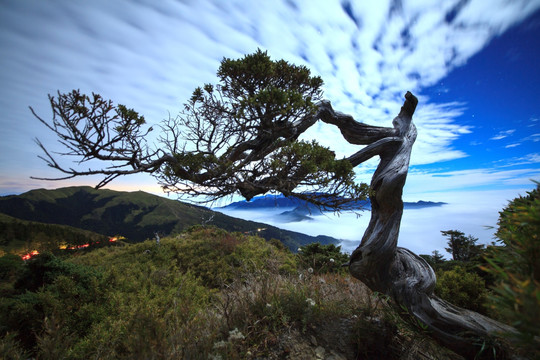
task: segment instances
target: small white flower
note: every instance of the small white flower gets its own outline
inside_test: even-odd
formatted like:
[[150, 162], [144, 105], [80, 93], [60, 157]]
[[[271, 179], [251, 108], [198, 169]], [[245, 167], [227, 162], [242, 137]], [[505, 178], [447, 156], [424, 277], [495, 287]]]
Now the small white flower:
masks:
[[236, 328], [229, 332], [229, 341], [240, 340], [244, 339], [246, 337]]
[[218, 349], [223, 348], [227, 346], [227, 342], [226, 342], [222, 340], [220, 341], [219, 341], [215, 343], [214, 343], [213, 347], [214, 349]]
[[312, 269], [311, 267], [307, 269], [308, 273], [312, 274], [314, 272], [313, 267]]
[[267, 308], [271, 308], [273, 306], [271, 304], [267, 303], [266, 306]]
[[331, 258], [328, 260], [332, 263], [333, 263], [336, 261], [332, 258]]
[[309, 298], [307, 298], [306, 301], [310, 306], [315, 306], [316, 304], [316, 303], [313, 299]]

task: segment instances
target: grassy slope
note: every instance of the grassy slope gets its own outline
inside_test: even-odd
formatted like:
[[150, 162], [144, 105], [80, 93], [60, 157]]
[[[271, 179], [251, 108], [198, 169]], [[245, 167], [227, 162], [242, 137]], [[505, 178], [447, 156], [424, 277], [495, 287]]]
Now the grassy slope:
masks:
[[37, 279], [35, 273], [12, 272], [12, 281], [3, 284], [0, 304], [1, 324], [8, 324], [12, 327], [0, 326], [0, 356], [31, 355], [41, 358], [160, 359], [186, 358], [195, 359], [281, 359], [332, 358], [339, 359], [362, 358], [412, 359], [457, 359], [454, 355], [439, 347], [424, 334], [402, 321], [386, 303], [386, 299], [374, 296], [359, 282], [342, 273], [312, 274], [296, 262], [299, 257], [256, 237], [230, 233], [214, 228], [199, 228], [176, 237], [164, 238], [159, 246], [153, 241], [98, 250], [64, 260], [49, 258], [36, 259], [24, 265], [35, 270], [42, 269], [46, 275]]

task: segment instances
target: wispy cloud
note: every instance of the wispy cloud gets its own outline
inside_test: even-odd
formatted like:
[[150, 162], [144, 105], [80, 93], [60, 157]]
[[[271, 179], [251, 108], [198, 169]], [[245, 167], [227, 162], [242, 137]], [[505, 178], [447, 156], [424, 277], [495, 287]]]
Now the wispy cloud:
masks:
[[[419, 94], [421, 103], [415, 118], [419, 131], [412, 158], [412, 164], [428, 164], [466, 157], [468, 153], [454, 147], [455, 140], [472, 131], [471, 126], [457, 122], [467, 105], [456, 102], [441, 104], [421, 95], [424, 88], [433, 85], [482, 49], [490, 40], [524, 19], [540, 7], [540, 2], [524, 0], [422, 1], [400, 2], [385, 0], [375, 2], [326, 0], [306, 1], [203, 1], [183, 2], [170, 0], [114, 1], [97, 0], [83, 4], [67, 0], [53, 2], [4, 2], [0, 14], [0, 45], [4, 51], [0, 61], [0, 106], [2, 113], [0, 120], [7, 141], [0, 142], [0, 167], [21, 170], [25, 167], [45, 169], [27, 155], [36, 149], [30, 140], [37, 135], [46, 143], [53, 143], [52, 137], [30, 117], [26, 106], [31, 105], [41, 114], [50, 114], [45, 94], [79, 88], [84, 92], [95, 92], [140, 111], [152, 125], [177, 112], [196, 86], [216, 80], [215, 72], [222, 57], [239, 57], [260, 48], [268, 50], [271, 56], [307, 66], [325, 80], [325, 95], [340, 111], [352, 114], [360, 121], [388, 127], [399, 110], [406, 90]], [[346, 156], [358, 150], [342, 141], [338, 130], [316, 125], [308, 134], [335, 149], [338, 154]]]
[[523, 141], [527, 141], [538, 142], [540, 141], [540, 133], [535, 133], [523, 139]]
[[[531, 142], [540, 142], [540, 133], [535, 133], [537, 134], [532, 134], [521, 139], [517, 142], [506, 145], [505, 148], [512, 148], [517, 147], [524, 144], [524, 143]], [[498, 140], [506, 137], [507, 136], [500, 135], [498, 136], [503, 136], [502, 138], [492, 139], [493, 140]]]
[[[464, 170], [446, 171], [420, 171], [413, 169], [410, 171], [404, 191], [406, 195], [414, 197], [422, 194], [452, 192], [460, 190], [470, 190], [475, 191], [489, 188], [493, 189], [517, 187], [528, 187], [531, 183], [531, 179], [540, 179], [540, 169], [533, 168], [517, 169], [513, 169], [509, 170], [502, 165], [497, 168], [484, 168]], [[534, 160], [538, 160], [539, 154], [532, 154], [522, 159], [514, 159], [513, 165], [534, 164]]]
[[538, 164], [540, 164], [540, 153], [532, 153], [521, 157], [516, 157], [508, 159], [505, 162], [507, 167], [523, 165]]
[[501, 140], [506, 138], [510, 136], [516, 132], [516, 130], [514, 129], [509, 129], [511, 130], [507, 130], [501, 131], [497, 134], [494, 136], [489, 139], [491, 140]]
[[531, 117], [529, 120], [529, 125], [528, 123], [527, 127], [533, 127], [537, 126], [540, 122], [540, 119], [539, 119], [535, 117]]

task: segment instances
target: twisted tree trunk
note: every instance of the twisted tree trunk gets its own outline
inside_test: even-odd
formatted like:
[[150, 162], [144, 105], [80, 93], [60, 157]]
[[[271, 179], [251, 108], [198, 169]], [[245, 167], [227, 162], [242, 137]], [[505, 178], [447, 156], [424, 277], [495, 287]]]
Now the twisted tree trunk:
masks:
[[[373, 290], [389, 295], [399, 306], [407, 308], [409, 313], [428, 326], [433, 335], [446, 346], [467, 357], [474, 356], [478, 351], [478, 340], [493, 335], [498, 332], [511, 331], [511, 328], [475, 312], [459, 308], [433, 295], [436, 280], [435, 273], [425, 260], [406, 249], [397, 247], [398, 238], [403, 209], [402, 192], [407, 176], [411, 151], [418, 132], [411, 120], [417, 104], [416, 98], [409, 91], [405, 96], [406, 100], [399, 114], [393, 121], [393, 128], [380, 128], [370, 127], [370, 136], [362, 142], [370, 144], [349, 159], [356, 164], [376, 155], [380, 156], [380, 163], [372, 178], [370, 199], [372, 207], [370, 222], [359, 246], [352, 254], [349, 266], [350, 273]], [[340, 126], [343, 132], [352, 130], [350, 119], [335, 120], [340, 116], [329, 116], [324, 121]], [[353, 140], [354, 134], [348, 133], [346, 137]], [[365, 128], [357, 128], [365, 136]]]
[[[396, 247], [403, 209], [402, 192], [406, 179], [411, 151], [417, 134], [412, 119], [418, 100], [409, 92], [405, 95], [406, 100], [392, 127], [376, 127], [357, 122], [351, 116], [334, 111], [330, 103], [326, 101], [319, 102], [316, 114], [297, 109], [287, 115], [285, 120], [261, 125], [262, 116], [254, 115], [246, 119], [237, 118], [234, 99], [225, 108], [215, 95], [208, 94], [201, 108], [192, 101], [190, 110], [184, 119], [170, 121], [165, 124], [166, 134], [161, 140], [169, 152], [161, 149], [150, 151], [145, 139], [146, 134], [141, 127], [145, 119], [137, 113], [119, 106], [115, 108], [112, 103], [95, 94], [91, 98], [77, 91], [67, 94], [59, 94], [57, 99], [49, 97], [53, 111], [52, 123], [37, 118], [56, 134], [68, 150], [63, 154], [79, 157], [79, 164], [92, 159], [106, 162], [108, 166], [80, 171], [60, 165], [38, 140], [48, 165], [66, 174], [65, 180], [76, 176], [102, 174], [106, 177], [97, 187], [103, 186], [118, 176], [139, 173], [155, 174], [168, 191], [208, 196], [207, 200], [228, 196], [238, 191], [248, 199], [270, 191], [279, 191], [286, 195], [298, 195], [292, 192], [299, 184], [318, 186], [323, 189], [330, 189], [330, 194], [323, 191], [325, 197], [344, 199], [341, 195], [352, 189], [347, 183], [349, 176], [339, 176], [331, 169], [324, 170], [338, 177], [328, 185], [326, 176], [320, 179], [317, 173], [302, 167], [301, 153], [293, 166], [275, 169], [268, 156], [278, 153], [287, 143], [296, 141], [300, 135], [319, 120], [337, 126], [348, 143], [367, 146], [348, 158], [353, 167], [375, 156], [380, 156], [380, 163], [372, 178], [370, 199], [372, 205], [371, 220], [360, 244], [351, 256], [349, 267], [351, 274], [362, 281], [373, 290], [390, 295], [398, 305], [407, 308], [409, 313], [427, 325], [435, 337], [449, 347], [468, 357], [475, 352], [475, 343], [480, 338], [511, 329], [479, 314], [456, 307], [434, 296], [435, 274], [426, 261], [407, 250]], [[187, 127], [188, 144], [192, 144], [197, 151], [187, 151], [181, 144], [179, 126]], [[306, 101], [302, 109], [311, 103], [311, 96], [303, 90], [304, 85], [298, 85], [296, 90], [305, 93]], [[262, 104], [254, 104], [250, 111], [263, 114]], [[318, 93], [317, 80], [312, 90]], [[254, 74], [248, 74], [254, 79], [260, 79]], [[239, 86], [240, 94], [247, 90]], [[309, 201], [319, 201], [315, 195]]]

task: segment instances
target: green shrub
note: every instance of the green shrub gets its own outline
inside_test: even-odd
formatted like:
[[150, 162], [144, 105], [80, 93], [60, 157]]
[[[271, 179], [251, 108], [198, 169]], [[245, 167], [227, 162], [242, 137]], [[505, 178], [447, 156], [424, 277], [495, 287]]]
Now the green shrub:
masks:
[[22, 350], [20, 343], [16, 339], [15, 334], [9, 333], [0, 338], [0, 359], [21, 360], [25, 360], [30, 358], [29, 352]]
[[[135, 271], [121, 279], [122, 274], [115, 274], [115, 283], [120, 286], [109, 291], [111, 313], [93, 328], [86, 338], [74, 347], [71, 354], [73, 358], [87, 359], [88, 354], [95, 354], [97, 358], [104, 359], [189, 358], [188, 354], [195, 346], [200, 353], [210, 346], [215, 328], [212, 324], [212, 320], [206, 318], [204, 313], [209, 305], [212, 293], [190, 274], [183, 274], [177, 271], [157, 269], [148, 274], [145, 278], [141, 278], [142, 272]], [[138, 290], [130, 290], [132, 281], [140, 286]]]
[[24, 262], [20, 256], [12, 254], [6, 254], [0, 258], [0, 280], [7, 280], [12, 278], [16, 276], [22, 270]]
[[341, 247], [333, 244], [326, 245], [322, 245], [319, 243], [311, 243], [300, 248], [297, 255], [299, 260], [299, 264], [305, 269], [311, 269], [317, 274], [333, 272], [334, 273], [343, 273], [347, 270], [341, 266], [349, 260], [349, 255], [345, 254], [341, 252]]
[[250, 273], [262, 268], [273, 267], [285, 273], [290, 273], [295, 271], [296, 266], [293, 255], [287, 251], [279, 249], [258, 236], [250, 236], [239, 233], [232, 233], [213, 227], [193, 227], [186, 233], [167, 243], [172, 249], [179, 268], [184, 271], [189, 271], [202, 280], [203, 284], [213, 288], [217, 288], [231, 282], [238, 275], [244, 273]]
[[448, 301], [457, 306], [465, 308], [482, 313], [486, 313], [485, 303], [487, 299], [487, 291], [485, 287], [485, 283], [483, 279], [475, 273], [467, 272], [462, 266], [455, 266], [452, 270], [439, 272], [437, 278], [437, 284], [434, 292], [443, 299]]
[[490, 304], [493, 310], [504, 320], [517, 329], [517, 333], [507, 334], [529, 353], [540, 356], [540, 309], [540, 183], [536, 189], [530, 192], [525, 196], [514, 199], [500, 214], [498, 224], [499, 228], [496, 234], [501, 246], [490, 246], [485, 259], [488, 264], [482, 268], [495, 277], [494, 293], [490, 298]]
[[0, 323], [4, 324], [0, 329], [2, 336], [12, 332], [25, 350], [36, 351], [47, 343], [48, 353], [52, 354], [51, 345], [55, 341], [47, 341], [52, 338], [62, 340], [56, 344], [57, 350], [64, 351], [69, 347], [65, 346], [71, 339], [82, 338], [87, 334], [93, 323], [98, 322], [106, 311], [101, 303], [104, 299], [104, 282], [100, 272], [89, 267], [64, 261], [51, 254], [43, 254], [27, 261], [15, 282], [14, 290], [9, 297], [4, 297], [0, 302]]

